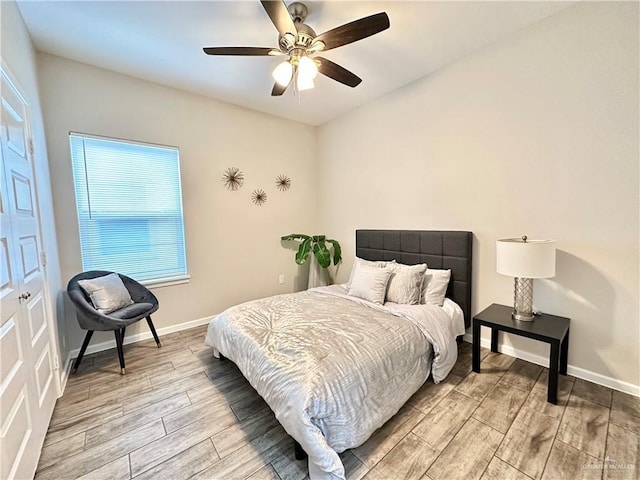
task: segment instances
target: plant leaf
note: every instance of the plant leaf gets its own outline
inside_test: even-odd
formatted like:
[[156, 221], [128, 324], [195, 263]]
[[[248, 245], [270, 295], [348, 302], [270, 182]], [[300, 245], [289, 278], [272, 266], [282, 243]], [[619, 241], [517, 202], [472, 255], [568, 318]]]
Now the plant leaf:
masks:
[[282, 235], [281, 240], [286, 241], [297, 240], [301, 240], [301, 241], [311, 238], [307, 235], [301, 234], [289, 234], [291, 235], [283, 236]]
[[297, 264], [301, 265], [305, 263], [308, 259], [311, 251], [311, 243], [312, 243], [310, 238], [307, 238], [302, 241], [296, 254], [295, 260]]
[[323, 268], [327, 268], [331, 262], [331, 258], [330, 253], [328, 249], [324, 240], [316, 242], [313, 246], [313, 251], [319, 263]]
[[342, 259], [341, 254], [341, 247], [338, 241], [336, 240], [330, 239], [326, 241], [330, 242], [333, 246], [333, 261], [334, 265], [337, 265], [341, 260]]

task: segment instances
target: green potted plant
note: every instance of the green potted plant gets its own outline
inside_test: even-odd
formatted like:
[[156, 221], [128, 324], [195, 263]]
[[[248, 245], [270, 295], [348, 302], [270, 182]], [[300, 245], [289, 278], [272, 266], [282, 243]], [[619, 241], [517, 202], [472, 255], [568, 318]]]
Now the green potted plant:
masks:
[[327, 239], [325, 235], [319, 235], [311, 236], [303, 234], [291, 234], [281, 237], [281, 241], [296, 241], [300, 242], [298, 249], [295, 256], [295, 260], [298, 265], [302, 265], [306, 263], [309, 258], [313, 258], [310, 266], [309, 279], [308, 284], [309, 288], [317, 286], [327, 285], [331, 282], [327, 269], [332, 262], [336, 266], [341, 260], [341, 248], [339, 242], [333, 239]]

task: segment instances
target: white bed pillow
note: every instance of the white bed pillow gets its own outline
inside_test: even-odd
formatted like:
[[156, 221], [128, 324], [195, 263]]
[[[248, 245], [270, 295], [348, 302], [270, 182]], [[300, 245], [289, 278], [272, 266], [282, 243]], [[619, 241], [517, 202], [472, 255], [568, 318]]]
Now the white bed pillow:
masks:
[[348, 289], [348, 295], [354, 296], [368, 301], [374, 303], [382, 305], [385, 301], [387, 287], [391, 273], [390, 269], [386, 267], [373, 266], [361, 264], [356, 269]]
[[348, 289], [352, 282], [355, 272], [360, 265], [364, 265], [371, 266], [379, 268], [385, 268], [388, 262], [382, 261], [371, 261], [362, 259], [356, 256], [355, 258], [350, 275], [350, 277], [347, 283], [346, 288]]
[[432, 269], [427, 268], [424, 275], [422, 290], [421, 303], [424, 304], [431, 304], [439, 306], [443, 305], [444, 300], [450, 279], [451, 275], [451, 269], [446, 270]]
[[131, 298], [129, 293], [121, 279], [117, 273], [112, 273], [107, 275], [78, 281], [79, 285], [89, 296], [94, 307], [100, 312], [106, 315], [134, 303]]
[[427, 264], [409, 265], [395, 263], [388, 266], [392, 273], [390, 277], [386, 297], [386, 301], [402, 304], [406, 304], [415, 305], [420, 303], [423, 281], [427, 268]]

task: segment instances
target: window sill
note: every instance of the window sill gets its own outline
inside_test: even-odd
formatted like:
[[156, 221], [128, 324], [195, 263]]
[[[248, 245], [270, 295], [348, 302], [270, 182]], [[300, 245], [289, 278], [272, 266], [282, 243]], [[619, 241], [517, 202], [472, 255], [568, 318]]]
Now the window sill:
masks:
[[145, 286], [151, 289], [159, 288], [177, 285], [189, 283], [190, 281], [190, 275], [183, 275], [185, 276], [180, 276], [164, 278], [141, 281], [140, 283]]

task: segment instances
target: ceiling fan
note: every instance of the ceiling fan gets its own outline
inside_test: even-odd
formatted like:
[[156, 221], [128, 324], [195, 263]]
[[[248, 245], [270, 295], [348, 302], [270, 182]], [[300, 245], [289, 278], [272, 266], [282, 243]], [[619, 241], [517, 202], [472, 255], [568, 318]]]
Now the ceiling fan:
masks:
[[301, 91], [314, 87], [313, 79], [319, 73], [348, 86], [355, 87], [363, 80], [348, 70], [318, 54], [368, 37], [387, 29], [390, 25], [388, 15], [383, 12], [359, 19], [317, 35], [313, 29], [304, 22], [309, 11], [303, 3], [293, 2], [287, 7], [283, 0], [261, 0], [262, 5], [279, 33], [278, 48], [262, 47], [204, 47], [204, 52], [209, 55], [272, 56], [288, 56], [286, 60], [278, 65], [273, 72], [275, 83], [270, 95], [281, 96], [293, 82], [294, 90]]

